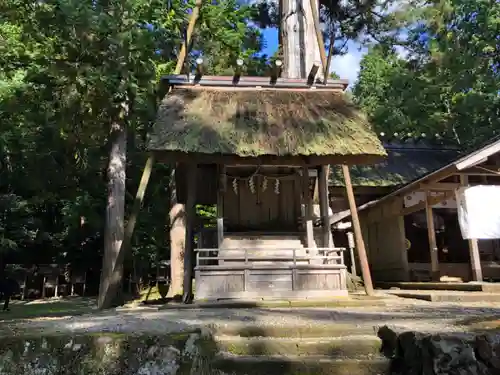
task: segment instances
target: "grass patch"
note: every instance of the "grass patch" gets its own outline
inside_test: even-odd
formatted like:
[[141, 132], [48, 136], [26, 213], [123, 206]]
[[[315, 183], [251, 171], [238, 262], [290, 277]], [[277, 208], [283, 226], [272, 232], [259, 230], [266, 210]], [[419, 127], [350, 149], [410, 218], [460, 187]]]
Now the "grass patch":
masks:
[[70, 298], [66, 299], [53, 299], [30, 301], [12, 301], [10, 307], [10, 311], [4, 312], [0, 312], [0, 324], [5, 321], [42, 318], [52, 318], [56, 317], [80, 315], [92, 312], [95, 302], [93, 299], [83, 298]]

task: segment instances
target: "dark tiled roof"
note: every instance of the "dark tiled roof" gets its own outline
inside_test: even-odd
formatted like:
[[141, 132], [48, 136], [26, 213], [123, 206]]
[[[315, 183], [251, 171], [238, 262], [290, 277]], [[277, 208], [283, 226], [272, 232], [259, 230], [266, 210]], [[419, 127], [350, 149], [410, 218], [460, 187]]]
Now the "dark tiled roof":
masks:
[[[459, 151], [453, 148], [435, 145], [430, 145], [420, 142], [415, 144], [397, 143], [399, 144], [384, 144], [388, 154], [387, 159], [377, 165], [353, 166], [350, 169], [353, 186], [396, 187], [406, 184], [412, 181], [438, 169], [448, 164], [454, 160], [459, 156]], [[339, 166], [331, 166], [330, 183], [333, 186], [344, 186], [343, 176]]]

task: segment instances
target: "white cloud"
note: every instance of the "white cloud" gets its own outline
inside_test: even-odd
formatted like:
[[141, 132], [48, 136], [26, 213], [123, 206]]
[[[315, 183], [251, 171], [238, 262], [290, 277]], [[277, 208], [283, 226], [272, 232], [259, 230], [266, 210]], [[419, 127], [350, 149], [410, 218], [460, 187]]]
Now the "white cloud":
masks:
[[333, 56], [330, 71], [338, 74], [341, 79], [348, 79], [350, 87], [354, 84], [358, 77], [360, 69], [360, 63], [362, 58], [367, 51], [366, 48], [359, 50], [359, 44], [352, 42], [348, 42], [348, 53], [344, 55], [340, 56]]

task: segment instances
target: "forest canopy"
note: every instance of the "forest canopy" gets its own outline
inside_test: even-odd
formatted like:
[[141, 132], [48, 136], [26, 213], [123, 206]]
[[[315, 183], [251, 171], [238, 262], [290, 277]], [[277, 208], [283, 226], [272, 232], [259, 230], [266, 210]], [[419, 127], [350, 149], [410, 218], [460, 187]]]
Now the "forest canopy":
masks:
[[[126, 124], [127, 131], [120, 134], [126, 140], [126, 218], [129, 212], [146, 158], [145, 137], [154, 119], [159, 99], [158, 82], [161, 75], [173, 72], [194, 2], [148, 0], [48, 0], [42, 1], [0, 0], [0, 254], [4, 263], [77, 263], [84, 267], [99, 266], [102, 258], [110, 147], [116, 134], [111, 131], [116, 123]], [[406, 6], [394, 6], [399, 2], [378, 0], [350, 1], [321, 1], [321, 13], [327, 49], [332, 49], [332, 68], [337, 56], [348, 52], [347, 41], [354, 41], [370, 49], [362, 60], [359, 78], [353, 88], [354, 100], [364, 109], [378, 133], [412, 132], [441, 135], [464, 148], [472, 147], [492, 138], [500, 130], [500, 2], [493, 0], [452, 0], [405, 2]], [[204, 2], [184, 71], [192, 69], [195, 59], [201, 55], [205, 58], [207, 74], [230, 74], [237, 58], [245, 59], [245, 74], [266, 75], [271, 57], [263, 55], [262, 27], [280, 26], [280, 15], [273, 2], [242, 3], [235, 0]], [[135, 256], [149, 262], [170, 256], [168, 246], [169, 166], [156, 163], [131, 250]], [[209, 209], [200, 208], [199, 212], [211, 213]]]

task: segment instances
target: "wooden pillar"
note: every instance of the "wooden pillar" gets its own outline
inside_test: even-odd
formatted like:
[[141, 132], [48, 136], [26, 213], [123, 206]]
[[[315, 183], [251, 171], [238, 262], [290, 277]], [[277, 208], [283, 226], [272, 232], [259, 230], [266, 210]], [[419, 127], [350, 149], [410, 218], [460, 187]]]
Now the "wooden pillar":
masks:
[[219, 169], [219, 182], [217, 192], [217, 206], [216, 210], [217, 218], [217, 238], [218, 248], [220, 248], [224, 238], [224, 211], [223, 202], [224, 192], [226, 188], [226, 183], [225, 166], [220, 164]]
[[401, 281], [410, 281], [410, 271], [408, 257], [408, 250], [406, 246], [406, 237], [404, 221], [404, 216], [397, 217], [399, 242], [401, 247], [401, 260], [404, 273], [404, 279]]
[[[477, 239], [469, 239], [468, 242], [470, 258], [471, 267], [472, 275], [472, 279], [475, 281], [482, 282], [483, 280], [482, 270], [481, 263], [479, 248]], [[460, 182], [462, 186], [469, 186], [468, 176], [466, 175], [460, 175]]]
[[302, 172], [302, 176], [303, 178], [302, 183], [303, 193], [304, 215], [304, 223], [306, 230], [306, 244], [309, 249], [315, 247], [314, 242], [313, 224], [312, 217], [312, 198], [309, 189], [309, 171], [307, 167], [303, 167]]
[[327, 248], [332, 248], [330, 221], [329, 212], [328, 185], [327, 179], [328, 173], [327, 174], [328, 165], [324, 165], [318, 168], [318, 181], [319, 197], [320, 213], [322, 220], [322, 247]]
[[440, 279], [439, 263], [437, 242], [436, 241], [435, 229], [433, 213], [432, 208], [432, 203], [430, 202], [431, 196], [430, 198], [429, 192], [426, 192], [426, 218], [428, 238], [430, 255], [431, 263], [431, 276], [433, 281], [439, 281]]
[[194, 261], [193, 236], [193, 227], [195, 223], [196, 211], [196, 204], [197, 176], [198, 168], [196, 164], [193, 163], [188, 165], [187, 170], [187, 188], [186, 213], [186, 225], [185, 236], [184, 269], [183, 296], [183, 303], [191, 303], [193, 298], [192, 287], [192, 282]]
[[354, 237], [352, 232], [347, 232], [348, 245], [350, 254], [351, 264], [351, 274], [355, 277], [357, 277], [356, 261], [354, 253], [355, 244], [354, 241]]
[[360, 223], [351, 180], [349, 168], [347, 165], [342, 165], [342, 169], [344, 177], [346, 189], [351, 215], [352, 223], [359, 260], [365, 289], [367, 295], [373, 295], [374, 293], [368, 260]]
[[184, 262], [185, 243], [184, 242], [186, 234], [185, 221], [186, 218], [185, 205], [178, 202], [176, 179], [176, 170], [174, 165], [171, 170], [170, 181], [169, 185], [170, 197], [169, 226], [170, 253], [171, 269], [171, 284], [168, 292], [167, 297], [181, 300], [183, 292]]

